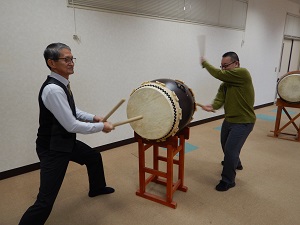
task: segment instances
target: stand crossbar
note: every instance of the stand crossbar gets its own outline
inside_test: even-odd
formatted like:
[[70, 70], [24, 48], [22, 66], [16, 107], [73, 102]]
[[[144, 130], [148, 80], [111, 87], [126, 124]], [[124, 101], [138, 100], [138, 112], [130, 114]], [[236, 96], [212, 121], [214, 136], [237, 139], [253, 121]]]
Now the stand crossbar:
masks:
[[[295, 122], [300, 116], [300, 113], [293, 117], [291, 117], [287, 110], [286, 111], [285, 107], [298, 108], [300, 108], [300, 104], [296, 103], [288, 103], [278, 98], [276, 102], [277, 109], [277, 113], [276, 118], [275, 127], [274, 131], [270, 131], [274, 133], [274, 135], [273, 136], [278, 138], [295, 141], [299, 141], [300, 143], [300, 124], [298, 127]], [[296, 134], [287, 133], [281, 132], [286, 128], [290, 125], [291, 123], [296, 130]], [[289, 122], [288, 122], [281, 127], [280, 126], [282, 111], [286, 114], [289, 120]]]

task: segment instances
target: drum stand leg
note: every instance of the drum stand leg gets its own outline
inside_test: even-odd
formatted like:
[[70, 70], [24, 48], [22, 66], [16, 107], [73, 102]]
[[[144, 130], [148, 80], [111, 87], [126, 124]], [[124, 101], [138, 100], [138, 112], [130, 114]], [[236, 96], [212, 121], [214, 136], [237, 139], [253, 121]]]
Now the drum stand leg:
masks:
[[[141, 137], [135, 133], [135, 137], [138, 142], [139, 162], [139, 188], [136, 192], [136, 195], [170, 207], [175, 209], [177, 207], [177, 203], [173, 201], [173, 195], [176, 190], [180, 190], [185, 192], [189, 189], [183, 184], [184, 180], [184, 161], [185, 139], [189, 139], [189, 128], [185, 128], [174, 136], [167, 139], [166, 141], [160, 142], [146, 140]], [[154, 194], [152, 194], [146, 191], [146, 186], [151, 182], [152, 182], [166, 186], [166, 196], [162, 197]], [[153, 146], [153, 168], [149, 168], [145, 166], [145, 151]], [[173, 170], [174, 164], [178, 165], [178, 178], [177, 182], [173, 182]], [[159, 161], [163, 161], [167, 163], [166, 172], [159, 171]], [[159, 155], [159, 147], [167, 148], [167, 155], [166, 157]], [[177, 153], [179, 156], [178, 160], [174, 159], [174, 157]], [[151, 174], [146, 180], [146, 173]]]
[[[299, 127], [295, 124], [296, 118], [297, 120], [300, 116], [300, 113], [299, 113], [294, 117], [292, 118], [289, 114], [285, 107], [300, 108], [300, 104], [297, 104], [287, 103], [280, 99], [277, 99], [276, 105], [278, 106], [277, 111], [275, 126], [275, 130], [270, 132], [274, 132], [274, 135], [272, 136], [283, 139], [296, 141], [300, 141], [300, 125]], [[293, 125], [297, 132], [296, 134], [284, 133], [282, 132], [285, 128], [289, 126], [291, 124]], [[282, 112], [283, 110], [289, 119], [289, 122], [288, 122], [280, 128], [280, 124]], [[288, 138], [288, 136], [295, 136], [295, 138]]]

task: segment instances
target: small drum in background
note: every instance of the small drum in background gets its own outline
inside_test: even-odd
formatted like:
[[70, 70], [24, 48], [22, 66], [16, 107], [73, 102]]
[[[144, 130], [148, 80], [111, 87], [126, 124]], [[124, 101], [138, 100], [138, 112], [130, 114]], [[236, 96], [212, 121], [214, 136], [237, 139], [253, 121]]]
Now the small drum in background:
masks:
[[193, 92], [181, 81], [169, 79], [158, 79], [151, 81], [142, 83], [141, 86], [134, 90], [130, 96], [127, 106], [127, 117], [130, 118], [137, 116], [142, 115], [143, 119], [130, 123], [131, 126], [136, 133], [142, 137], [149, 140], [164, 141], [169, 137], [174, 135], [188, 124], [192, 119], [192, 117], [196, 109], [196, 106]]
[[279, 97], [283, 100], [289, 103], [300, 103], [300, 71], [291, 71], [284, 75], [280, 78], [277, 84], [277, 92]]

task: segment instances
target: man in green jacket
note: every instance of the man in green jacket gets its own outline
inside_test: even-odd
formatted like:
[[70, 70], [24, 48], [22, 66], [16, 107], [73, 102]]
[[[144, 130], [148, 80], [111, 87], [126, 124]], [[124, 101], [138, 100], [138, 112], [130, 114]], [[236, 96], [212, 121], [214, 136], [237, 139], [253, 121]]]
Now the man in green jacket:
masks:
[[212, 104], [203, 106], [202, 109], [209, 112], [216, 110], [224, 106], [225, 118], [222, 124], [221, 133], [221, 144], [224, 155], [224, 160], [222, 161], [223, 169], [221, 174], [222, 178], [216, 188], [217, 191], [226, 191], [235, 186], [236, 169], [241, 170], [243, 169], [240, 158], [240, 152], [248, 136], [253, 129], [256, 118], [254, 111], [254, 101], [255, 95], [251, 77], [249, 71], [244, 68], [240, 68], [239, 57], [235, 52], [227, 52], [222, 56], [221, 65], [221, 69], [217, 69], [208, 63], [205, 58], [201, 58], [202, 66], [214, 77], [222, 82], [218, 90], [218, 92]]

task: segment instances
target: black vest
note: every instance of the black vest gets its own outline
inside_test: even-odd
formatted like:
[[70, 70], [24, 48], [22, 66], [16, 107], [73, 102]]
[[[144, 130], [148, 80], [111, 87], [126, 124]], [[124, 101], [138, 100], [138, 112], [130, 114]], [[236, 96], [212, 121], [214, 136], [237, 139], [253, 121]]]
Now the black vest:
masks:
[[73, 97], [69, 93], [65, 85], [59, 81], [49, 76], [48, 76], [46, 80], [43, 84], [40, 90], [38, 98], [39, 106], [40, 110], [39, 121], [39, 125], [40, 125], [38, 130], [36, 144], [40, 147], [51, 150], [55, 151], [66, 152], [71, 152], [74, 146], [76, 139], [76, 133], [69, 133], [58, 121], [55, 117], [45, 106], [41, 98], [44, 87], [49, 84], [55, 84], [61, 87], [65, 92], [67, 96], [70, 107], [74, 116], [76, 117], [76, 113], [75, 104]]

